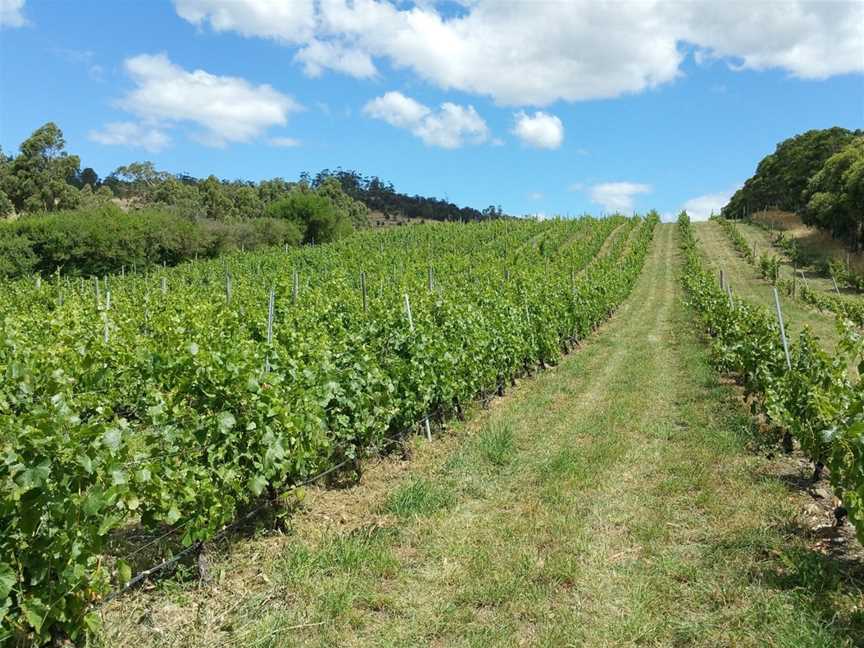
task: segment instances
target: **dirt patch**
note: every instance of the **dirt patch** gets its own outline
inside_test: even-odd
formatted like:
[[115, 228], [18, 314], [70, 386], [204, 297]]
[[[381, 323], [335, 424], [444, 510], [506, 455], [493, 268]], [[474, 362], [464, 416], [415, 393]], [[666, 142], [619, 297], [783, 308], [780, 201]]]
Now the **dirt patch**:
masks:
[[777, 479], [785, 485], [800, 507], [800, 511], [796, 521], [799, 526], [798, 532], [805, 537], [811, 549], [838, 561], [848, 563], [860, 563], [864, 570], [864, 548], [858, 540], [852, 525], [844, 518], [839, 524], [834, 512], [842, 504], [831, 488], [825, 473], [819, 481], [813, 482], [814, 467], [812, 462], [797, 449], [789, 454], [778, 454], [765, 467], [761, 474]]

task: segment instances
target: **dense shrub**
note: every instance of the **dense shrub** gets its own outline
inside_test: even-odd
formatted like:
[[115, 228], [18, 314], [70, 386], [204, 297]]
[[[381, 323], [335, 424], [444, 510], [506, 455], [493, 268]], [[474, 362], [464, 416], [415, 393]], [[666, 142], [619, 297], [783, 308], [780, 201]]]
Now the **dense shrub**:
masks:
[[265, 218], [229, 223], [200, 219], [189, 219], [170, 213], [154, 210], [144, 210], [127, 213], [111, 204], [98, 208], [24, 217], [16, 221], [0, 224], [0, 276], [16, 276], [34, 271], [49, 275], [59, 269], [65, 274], [82, 275], [98, 275], [120, 271], [121, 267], [142, 269], [154, 265], [172, 265], [197, 257], [211, 257], [240, 248], [250, 249], [274, 245], [297, 245], [301, 239], [300, 229], [290, 222]]
[[331, 199], [315, 192], [294, 190], [283, 198], [272, 203], [265, 209], [265, 215], [272, 218], [281, 219], [294, 224], [303, 232], [303, 242], [325, 243], [334, 241], [350, 234], [353, 229], [351, 221], [345, 212], [337, 208]]

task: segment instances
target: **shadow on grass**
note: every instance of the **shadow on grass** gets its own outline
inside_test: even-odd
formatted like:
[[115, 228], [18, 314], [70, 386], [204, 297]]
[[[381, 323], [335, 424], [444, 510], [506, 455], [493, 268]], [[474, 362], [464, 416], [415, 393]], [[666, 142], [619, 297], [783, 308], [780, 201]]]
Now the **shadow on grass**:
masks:
[[771, 477], [782, 483], [790, 492], [795, 492], [810, 491], [814, 485], [811, 468], [809, 475], [804, 468], [789, 465], [786, 469], [779, 473], [774, 473]]
[[[860, 601], [864, 594], [864, 566], [859, 559], [825, 554], [814, 549], [793, 546], [785, 548], [757, 575], [760, 581], [771, 588], [793, 593], [800, 603], [805, 606], [839, 634], [850, 639], [857, 646], [864, 646], [864, 609], [859, 605], [848, 605], [850, 599]], [[805, 535], [811, 534], [811, 530], [801, 528], [800, 532]]]

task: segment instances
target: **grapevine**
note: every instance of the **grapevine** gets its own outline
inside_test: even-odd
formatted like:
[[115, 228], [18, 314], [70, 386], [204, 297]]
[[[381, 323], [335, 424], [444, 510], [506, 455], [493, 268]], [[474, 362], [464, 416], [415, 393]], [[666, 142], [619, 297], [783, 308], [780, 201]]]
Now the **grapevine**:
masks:
[[815, 463], [814, 478], [820, 478], [822, 466], [828, 467], [828, 477], [860, 539], [864, 540], [864, 392], [860, 378], [852, 379], [847, 370], [850, 362], [861, 359], [864, 341], [852, 322], [840, 320], [841, 338], [839, 353], [832, 357], [820, 348], [817, 340], [806, 327], [791, 346], [789, 367], [780, 340], [778, 324], [768, 311], [739, 298], [732, 301], [703, 266], [688, 217], [684, 213], [679, 219], [679, 229], [685, 260], [682, 279], [689, 301], [713, 339], [713, 352], [720, 368], [736, 375], [753, 401], [771, 421], [784, 428], [799, 442], [802, 449]]
[[[0, 636], [44, 644], [59, 634], [77, 641], [91, 634], [98, 619], [92, 608], [113, 588], [121, 587], [141, 565], [128, 555], [115, 555], [116, 535], [131, 529], [177, 538], [186, 547], [207, 541], [261, 498], [353, 457], [431, 412], [454, 413], [478, 394], [492, 393], [532, 366], [556, 363], [572, 343], [585, 337], [625, 299], [642, 267], [657, 217], [435, 225], [357, 235], [332, 245], [238, 254], [148, 274], [72, 279], [60, 276], [4, 282], [0, 288], [0, 442], [2, 449], [0, 511]], [[620, 233], [602, 256], [597, 253], [616, 228]]]

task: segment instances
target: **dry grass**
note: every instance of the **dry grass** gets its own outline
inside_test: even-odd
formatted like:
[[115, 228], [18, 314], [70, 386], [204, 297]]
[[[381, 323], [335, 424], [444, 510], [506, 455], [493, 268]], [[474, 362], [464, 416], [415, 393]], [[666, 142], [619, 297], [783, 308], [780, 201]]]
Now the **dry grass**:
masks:
[[370, 211], [368, 218], [370, 228], [383, 228], [403, 226], [407, 225], [426, 224], [432, 224], [441, 222], [441, 221], [419, 218], [409, 218], [398, 214], [388, 215], [378, 211]]

